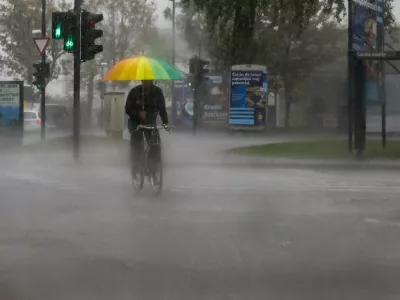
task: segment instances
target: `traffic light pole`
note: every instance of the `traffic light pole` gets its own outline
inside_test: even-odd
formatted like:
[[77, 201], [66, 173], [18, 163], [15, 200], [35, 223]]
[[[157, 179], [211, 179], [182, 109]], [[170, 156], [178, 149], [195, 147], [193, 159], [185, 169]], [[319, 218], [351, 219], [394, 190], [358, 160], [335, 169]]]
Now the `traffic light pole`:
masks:
[[[40, 87], [41, 95], [41, 139], [45, 141], [46, 133], [46, 108], [45, 103], [46, 93], [45, 95], [46, 82], [43, 82]], [[46, 36], [46, 0], [42, 0], [42, 28], [41, 33], [42, 31], [42, 37], [45, 38]], [[47, 51], [43, 50], [42, 57], [42, 64], [44, 65], [46, 62], [46, 52]]]
[[75, 44], [74, 49], [74, 82], [73, 121], [73, 143], [74, 157], [76, 160], [79, 159], [80, 145], [80, 75], [81, 53], [81, 0], [74, 0], [74, 10], [76, 18]]

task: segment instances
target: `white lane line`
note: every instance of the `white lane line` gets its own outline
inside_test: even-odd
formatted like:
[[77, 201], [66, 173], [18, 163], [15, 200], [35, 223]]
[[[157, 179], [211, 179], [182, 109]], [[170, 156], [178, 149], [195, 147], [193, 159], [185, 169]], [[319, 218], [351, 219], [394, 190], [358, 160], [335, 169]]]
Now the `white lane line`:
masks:
[[389, 192], [400, 193], [400, 187], [395, 186], [375, 185], [364, 186], [350, 185], [289, 185], [275, 185], [267, 186], [269, 185], [257, 186], [226, 186], [204, 185], [185, 185], [173, 186], [169, 188], [171, 192], [194, 191], [201, 191], [205, 192], [209, 191], [216, 192], [220, 191], [227, 192], [231, 191], [243, 192], [266, 191], [319, 191], [321, 192], [326, 191], [331, 192], [329, 191], [362, 192]]
[[400, 227], [400, 222], [399, 222], [381, 221], [377, 219], [373, 218], [368, 218], [364, 219], [364, 222], [369, 224], [380, 225], [391, 227]]
[[17, 173], [15, 174], [7, 174], [7, 178], [14, 180], [23, 181], [32, 184], [45, 185], [45, 186], [57, 189], [73, 191], [78, 191], [84, 189], [79, 185], [61, 181], [59, 180], [50, 179], [38, 176], [34, 174], [24, 173]]

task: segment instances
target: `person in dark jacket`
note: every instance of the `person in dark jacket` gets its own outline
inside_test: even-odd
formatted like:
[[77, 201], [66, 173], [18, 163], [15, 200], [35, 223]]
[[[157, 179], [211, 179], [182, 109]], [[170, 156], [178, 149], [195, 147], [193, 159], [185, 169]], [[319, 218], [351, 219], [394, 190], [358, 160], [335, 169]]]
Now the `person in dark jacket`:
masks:
[[[160, 115], [164, 127], [168, 130], [168, 117], [166, 109], [165, 100], [162, 90], [159, 87], [155, 86], [153, 80], [144, 80], [141, 85], [134, 87], [129, 93], [126, 101], [125, 110], [126, 114], [129, 116], [128, 127], [131, 134], [131, 139], [132, 161], [134, 167], [139, 166], [139, 162], [143, 149], [142, 143], [143, 135], [141, 130], [136, 130], [138, 125], [156, 125], [157, 116]], [[144, 132], [147, 142], [156, 140], [158, 143], [153, 149], [153, 153], [150, 153], [151, 157], [155, 159], [155, 155], [161, 155], [160, 140], [158, 129], [154, 131], [156, 136], [152, 136], [152, 131], [145, 130]]]

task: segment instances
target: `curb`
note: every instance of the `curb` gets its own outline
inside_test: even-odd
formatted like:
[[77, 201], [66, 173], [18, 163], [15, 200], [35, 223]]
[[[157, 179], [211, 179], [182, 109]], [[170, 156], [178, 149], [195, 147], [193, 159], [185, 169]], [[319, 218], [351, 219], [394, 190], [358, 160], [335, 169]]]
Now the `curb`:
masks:
[[304, 167], [311, 168], [316, 167], [339, 168], [361, 168], [374, 169], [378, 168], [393, 169], [400, 169], [400, 160], [337, 160], [329, 159], [325, 160], [317, 159], [302, 159], [282, 158], [248, 157], [229, 155], [221, 161], [223, 163], [228, 164], [245, 165], [255, 167]]

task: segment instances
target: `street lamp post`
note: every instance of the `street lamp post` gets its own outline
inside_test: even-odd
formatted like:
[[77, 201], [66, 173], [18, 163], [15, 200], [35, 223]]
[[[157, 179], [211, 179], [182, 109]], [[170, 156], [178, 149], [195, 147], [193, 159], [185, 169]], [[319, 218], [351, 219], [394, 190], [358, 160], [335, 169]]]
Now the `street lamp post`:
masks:
[[172, 64], [175, 64], [175, 47], [176, 31], [175, 33], [176, 28], [175, 24], [176, 12], [176, 0], [171, 0], [172, 2], [172, 36], [173, 34], [172, 41]]
[[[41, 139], [45, 141], [46, 127], [46, 115], [45, 94], [45, 90], [46, 84], [44, 84], [40, 87], [41, 95], [41, 104], [40, 108], [41, 116]], [[42, 25], [41, 34], [42, 38], [46, 38], [46, 0], [42, 0]], [[46, 61], [46, 51], [44, 48], [42, 55], [42, 64], [44, 65]]]
[[[173, 65], [175, 65], [176, 51], [175, 45], [176, 39], [176, 0], [171, 0], [172, 2], [172, 50], [171, 61]], [[173, 120], [175, 118], [176, 110], [176, 105], [174, 99], [173, 100], [174, 94], [174, 81], [172, 81], [171, 84], [171, 94], [172, 112], [172, 116]]]

